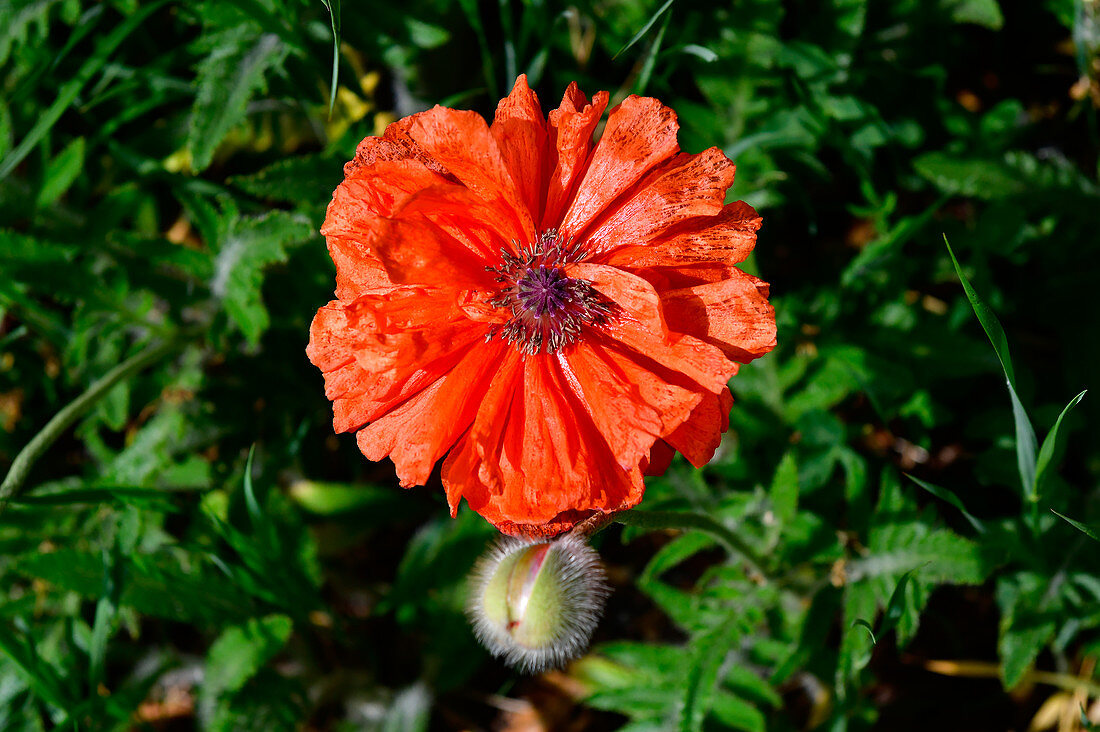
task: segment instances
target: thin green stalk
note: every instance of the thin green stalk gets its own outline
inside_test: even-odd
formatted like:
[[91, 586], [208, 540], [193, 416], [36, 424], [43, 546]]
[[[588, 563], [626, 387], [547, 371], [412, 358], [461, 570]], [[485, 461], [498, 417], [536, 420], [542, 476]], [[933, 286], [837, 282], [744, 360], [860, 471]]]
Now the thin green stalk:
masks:
[[632, 510], [614, 514], [612, 520], [623, 525], [652, 530], [665, 529], [692, 529], [702, 531], [714, 537], [731, 553], [740, 555], [748, 566], [762, 577], [769, 577], [764, 568], [764, 563], [758, 554], [736, 534], [719, 522], [703, 514], [690, 512], [668, 511], [642, 511]]
[[8, 501], [20, 491], [33, 465], [64, 432], [114, 386], [179, 348], [181, 343], [175, 340], [166, 340], [155, 343], [121, 363], [96, 381], [83, 393], [59, 411], [31, 441], [16, 456], [0, 488], [0, 514], [6, 508]]

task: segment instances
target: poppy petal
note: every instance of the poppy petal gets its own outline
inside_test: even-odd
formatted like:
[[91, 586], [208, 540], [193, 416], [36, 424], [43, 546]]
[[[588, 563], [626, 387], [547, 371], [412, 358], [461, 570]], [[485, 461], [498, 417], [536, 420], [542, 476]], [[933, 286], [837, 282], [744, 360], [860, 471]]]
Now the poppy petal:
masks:
[[407, 284], [427, 284], [443, 287], [482, 290], [496, 290], [493, 275], [485, 268], [498, 259], [500, 249], [515, 238], [500, 215], [500, 206], [489, 204], [461, 186], [446, 184], [423, 190], [408, 198], [400, 210], [381, 224], [379, 236], [374, 244], [374, 251], [393, 282]]
[[716, 216], [692, 218], [668, 229], [650, 243], [617, 247], [599, 260], [603, 263], [631, 269], [671, 265], [689, 265], [701, 263], [717, 263], [733, 265], [743, 261], [753, 250], [761, 219], [754, 209], [742, 200], [726, 205]]
[[610, 339], [591, 337], [581, 342], [568, 354], [559, 356], [564, 371], [597, 427], [613, 451], [620, 466], [625, 469], [633, 468], [648, 455], [654, 442], [671, 432], [683, 422], [705, 394], [695, 383]]
[[311, 326], [307, 357], [324, 373], [327, 396], [333, 400], [335, 432], [355, 430], [424, 388], [452, 367], [464, 349], [482, 339], [483, 329], [468, 322], [446, 298], [413, 288], [394, 288], [384, 292], [362, 297], [350, 304], [335, 301], [319, 310]]
[[321, 233], [326, 236], [329, 251], [337, 268], [337, 298], [350, 300], [367, 290], [394, 285], [387, 276], [373, 248], [385, 226], [386, 219], [391, 216], [415, 194], [434, 185], [446, 184], [447, 179], [414, 160], [386, 161], [355, 169], [355, 178], [348, 178], [338, 186], [328, 207]]
[[701, 468], [710, 461], [721, 442], [722, 435], [729, 427], [729, 413], [733, 403], [732, 395], [727, 387], [716, 394], [707, 394], [692, 413], [690, 418], [664, 439], [668, 444], [684, 455], [693, 466]]
[[465, 498], [472, 508], [496, 525], [544, 525], [564, 512], [592, 510], [614, 511], [637, 505], [644, 489], [639, 468], [624, 470], [619, 467], [602, 436], [572, 395], [555, 359], [525, 359], [517, 370], [508, 406], [500, 413], [501, 401], [481, 410], [471, 429], [444, 463], [443, 476], [454, 509], [459, 495]]
[[519, 75], [509, 96], [499, 102], [490, 130], [499, 150], [505, 166], [534, 222], [540, 221], [545, 193], [548, 134], [546, 120], [543, 114], [536, 94], [528, 87], [526, 75]]
[[675, 112], [652, 98], [630, 96], [610, 112], [604, 134], [593, 150], [591, 161], [579, 186], [577, 196], [563, 218], [561, 228], [564, 234], [578, 237], [609, 204], [631, 188], [651, 169], [678, 152], [677, 134], [678, 126]]
[[532, 217], [509, 171], [496, 142], [484, 119], [477, 112], [453, 110], [437, 106], [432, 109], [417, 115], [407, 129], [408, 136], [464, 185], [488, 203], [498, 203], [513, 228], [524, 233], [524, 240], [533, 241], [535, 232]]
[[714, 283], [661, 292], [660, 298], [668, 327], [674, 331], [689, 334], [721, 349], [731, 359], [745, 364], [771, 351], [776, 345], [776, 328], [774, 308], [768, 301], [769, 288], [767, 283], [732, 267], [727, 278]]
[[504, 344], [494, 343], [466, 350], [466, 355], [440, 378], [406, 401], [357, 432], [357, 442], [364, 456], [375, 462], [389, 456], [395, 465], [402, 487], [425, 484], [434, 465], [452, 446], [473, 421], [480, 403], [480, 393], [487, 387], [503, 357]]
[[[587, 234], [590, 245], [601, 252], [610, 251], [622, 246], [646, 244], [673, 225], [697, 217], [712, 217], [722, 211], [726, 191], [733, 184], [735, 166], [718, 148], [711, 148], [697, 155], [683, 155], [653, 173], [652, 179], [638, 186], [630, 197], [608, 209]], [[604, 261], [602, 256], [596, 261]]]
[[696, 382], [708, 391], [716, 392], [725, 387], [737, 368], [719, 349], [692, 336], [671, 331], [662, 314], [659, 295], [650, 283], [641, 277], [606, 265], [581, 263], [570, 266], [569, 276], [587, 279], [596, 290], [613, 302], [620, 312], [612, 314], [603, 331], [612, 338], [668, 368], [679, 372]]
[[563, 211], [571, 203], [578, 185], [586, 169], [594, 131], [609, 101], [609, 94], [605, 91], [598, 92], [589, 103], [574, 81], [567, 89], [559, 107], [549, 113], [549, 126], [552, 139], [551, 151], [555, 158], [548, 180], [545, 209], [540, 226], [542, 230], [559, 228]]

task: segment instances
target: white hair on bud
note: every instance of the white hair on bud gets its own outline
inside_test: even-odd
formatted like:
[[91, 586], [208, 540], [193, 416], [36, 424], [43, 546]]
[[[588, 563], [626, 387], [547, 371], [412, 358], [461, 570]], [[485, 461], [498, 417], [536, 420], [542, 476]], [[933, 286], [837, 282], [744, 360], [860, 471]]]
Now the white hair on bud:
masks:
[[[559, 667], [582, 654], [588, 647], [593, 633], [601, 617], [610, 589], [597, 553], [581, 539], [570, 534], [554, 540], [534, 540], [511, 537], [503, 537], [477, 562], [470, 576], [467, 614], [477, 638], [492, 655], [501, 659], [508, 665], [524, 673], [532, 674]], [[558, 572], [557, 581], [561, 590], [561, 617], [557, 619], [552, 638], [544, 644], [534, 647], [518, 643], [508, 628], [490, 619], [484, 605], [485, 595], [489, 585], [504, 560], [516, 553], [541, 544], [550, 544], [544, 569]]]

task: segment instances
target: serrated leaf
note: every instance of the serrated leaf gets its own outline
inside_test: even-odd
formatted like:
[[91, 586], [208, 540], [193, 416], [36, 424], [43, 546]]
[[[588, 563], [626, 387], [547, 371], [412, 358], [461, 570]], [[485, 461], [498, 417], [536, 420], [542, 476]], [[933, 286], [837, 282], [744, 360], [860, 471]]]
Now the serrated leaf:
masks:
[[262, 618], [250, 619], [244, 624], [224, 630], [208, 651], [203, 688], [204, 695], [213, 698], [238, 690], [280, 651], [289, 639], [293, 626], [291, 619], [284, 615], [272, 615]]
[[253, 174], [231, 177], [230, 183], [252, 195], [266, 200], [296, 203], [310, 202], [323, 205], [332, 195], [332, 191], [342, 178], [342, 165], [340, 160], [321, 154], [282, 159]]
[[198, 90], [191, 114], [188, 132], [187, 147], [191, 154], [193, 170], [201, 171], [210, 165], [217, 147], [233, 127], [244, 119], [248, 102], [254, 93], [266, 88], [266, 73], [282, 64], [289, 51], [277, 34], [265, 33], [257, 37], [244, 25], [229, 33], [222, 34], [221, 41], [198, 66], [196, 84]]
[[875, 529], [869, 542], [868, 555], [852, 561], [849, 567], [849, 577], [854, 581], [869, 577], [898, 576], [911, 570], [918, 570], [917, 575], [930, 580], [963, 584], [977, 583], [984, 579], [984, 566], [979, 547], [973, 542], [945, 529], [932, 529], [919, 522], [881, 526]]
[[1027, 189], [1019, 176], [1001, 161], [976, 158], [966, 158], [943, 152], [932, 152], [920, 156], [912, 163], [918, 173], [946, 194], [972, 197], [987, 200], [1000, 199], [1024, 193]]
[[680, 708], [679, 732], [700, 732], [717, 690], [719, 669], [728, 652], [739, 636], [736, 623], [730, 622], [721, 625], [692, 639], [691, 646], [691, 662], [683, 682], [682, 700]]
[[270, 322], [262, 301], [261, 291], [264, 268], [271, 264], [287, 261], [287, 245], [303, 241], [314, 235], [314, 229], [304, 216], [276, 211], [257, 218], [239, 219], [232, 220], [217, 252], [211, 286], [213, 294], [222, 300], [228, 315], [237, 325], [251, 344], [256, 345]]
[[1053, 637], [1057, 626], [1054, 620], [1040, 620], [1030, 624], [1012, 624], [1002, 628], [998, 646], [1002, 665], [1002, 675], [1006, 688], [1010, 689], [1019, 684], [1040, 653]]
[[1015, 376], [1006, 336], [996, 316], [974, 289], [965, 275], [945, 235], [944, 240], [955, 269], [974, 312], [986, 333], [1000, 361], [1007, 380], [1007, 384], [1012, 405], [1015, 425], [1017, 460], [1018, 470], [1024, 495], [1033, 501], [1035, 497], [1036, 455], [1036, 435], [1025, 410], [1017, 395]]

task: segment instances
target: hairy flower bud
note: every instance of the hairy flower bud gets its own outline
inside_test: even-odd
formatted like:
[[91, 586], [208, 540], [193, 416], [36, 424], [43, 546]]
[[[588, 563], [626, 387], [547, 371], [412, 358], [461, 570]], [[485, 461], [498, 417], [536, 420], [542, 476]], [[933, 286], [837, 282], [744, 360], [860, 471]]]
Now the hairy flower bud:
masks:
[[523, 672], [533, 673], [557, 666], [580, 655], [587, 647], [601, 615], [609, 591], [597, 553], [579, 538], [567, 535], [556, 540], [536, 542], [515, 538], [505, 538], [479, 560], [471, 577], [470, 598], [467, 612], [478, 639], [494, 655]]

